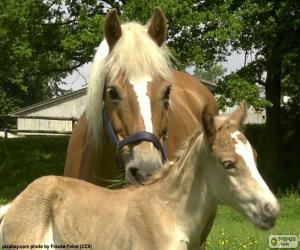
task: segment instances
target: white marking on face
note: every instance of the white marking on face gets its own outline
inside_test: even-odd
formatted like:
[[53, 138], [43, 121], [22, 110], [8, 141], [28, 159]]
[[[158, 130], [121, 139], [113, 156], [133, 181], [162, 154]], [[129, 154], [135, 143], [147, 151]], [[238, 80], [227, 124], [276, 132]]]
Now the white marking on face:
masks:
[[153, 126], [152, 121], [151, 108], [150, 99], [148, 95], [148, 83], [153, 79], [149, 76], [146, 76], [138, 78], [133, 78], [129, 79], [129, 81], [132, 85], [135, 92], [137, 96], [139, 106], [142, 117], [144, 122], [145, 130], [147, 132], [153, 133]]
[[250, 185], [246, 186], [246, 188], [240, 188], [241, 183], [233, 177], [231, 179], [232, 183], [236, 182], [236, 187], [244, 199], [244, 201], [241, 201], [240, 204], [241, 208], [252, 221], [252, 222], [260, 227], [266, 227], [265, 222], [261, 219], [264, 218], [264, 205], [272, 206], [273, 212], [274, 210], [273, 216], [277, 216], [279, 209], [279, 205], [275, 197], [259, 173], [257, 169], [252, 148], [248, 140], [245, 141], [240, 139], [239, 136], [243, 134], [238, 131], [235, 132], [230, 135], [236, 141], [235, 146], [235, 150], [236, 154], [240, 155], [244, 161], [253, 179], [256, 183], [256, 186]]
[[235, 139], [237, 143], [235, 145], [235, 152], [243, 158], [249, 170], [251, 175], [257, 182], [264, 191], [271, 192], [268, 187], [267, 185], [259, 173], [257, 168], [256, 165], [252, 148], [249, 142], [248, 141], [244, 142], [239, 139], [239, 135], [241, 135], [242, 134], [238, 131], [237, 131], [233, 133], [232, 132], [231, 137]]

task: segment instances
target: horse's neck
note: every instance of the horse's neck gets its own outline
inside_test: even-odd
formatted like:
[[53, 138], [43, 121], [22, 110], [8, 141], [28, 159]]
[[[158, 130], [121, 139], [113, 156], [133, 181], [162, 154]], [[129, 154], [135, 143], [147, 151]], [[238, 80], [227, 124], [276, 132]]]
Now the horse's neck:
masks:
[[182, 154], [178, 162], [171, 168], [169, 173], [164, 180], [160, 183], [162, 192], [161, 197], [168, 202], [177, 224], [180, 230], [190, 238], [199, 236], [203, 231], [209, 217], [210, 217], [215, 213], [217, 204], [208, 186], [208, 177], [206, 171], [206, 164], [210, 159], [208, 150], [203, 141], [203, 136], [198, 134], [193, 143], [187, 145], [186, 152]]
[[104, 134], [99, 140], [97, 147], [95, 144], [90, 144], [92, 149], [89, 153], [89, 178], [91, 182], [101, 186], [107, 186], [112, 184], [108, 180], [113, 180], [119, 177], [120, 173], [120, 169], [118, 165], [117, 166], [117, 161], [114, 147], [111, 144]]

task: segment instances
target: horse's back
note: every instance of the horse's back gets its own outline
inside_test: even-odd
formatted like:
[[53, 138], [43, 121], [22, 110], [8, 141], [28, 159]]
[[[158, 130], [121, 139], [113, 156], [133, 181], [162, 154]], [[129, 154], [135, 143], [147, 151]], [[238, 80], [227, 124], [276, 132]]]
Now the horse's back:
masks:
[[[160, 215], [159, 211], [155, 211], [155, 206], [147, 203], [144, 199], [143, 190], [139, 188], [134, 188], [118, 190], [109, 190], [78, 179], [56, 176], [46, 176], [38, 179], [31, 183], [14, 201], [5, 218], [5, 224], [3, 228], [4, 236], [3, 244], [52, 244], [63, 245], [70, 243], [75, 245], [85, 243], [92, 244], [94, 249], [169, 249], [163, 246], [171, 242], [170, 232], [165, 230], [166, 237], [161, 236], [159, 241], [153, 236], [158, 229], [161, 235], [166, 224], [155, 218]], [[159, 228], [153, 225], [159, 225]], [[165, 242], [167, 238], [169, 242]]]
[[[61, 241], [64, 237], [68, 238], [71, 233], [77, 232], [77, 227], [73, 228], [72, 224], [76, 223], [80, 215], [86, 212], [81, 208], [85, 205], [80, 202], [80, 197], [85, 197], [84, 193], [90, 194], [89, 197], [90, 203], [93, 204], [93, 192], [98, 194], [101, 193], [101, 188], [86, 182], [72, 178], [56, 176], [45, 176], [35, 180], [20, 194], [16, 198], [12, 203], [5, 215], [1, 225], [1, 236], [2, 244], [37, 244], [70, 243], [84, 243], [84, 238], [79, 242], [72, 238], [73, 241]], [[56, 233], [58, 226], [63, 224], [65, 231], [60, 234]], [[73, 216], [75, 212], [79, 213], [77, 217]], [[69, 213], [72, 217], [67, 216]], [[108, 193], [108, 190], [103, 191]], [[87, 216], [90, 216], [89, 212]], [[59, 215], [64, 215], [63, 217]]]
[[94, 158], [96, 146], [91, 143], [88, 143], [87, 138], [88, 128], [88, 124], [86, 119], [86, 115], [87, 114], [83, 113], [78, 120], [70, 138], [68, 147], [67, 152], [64, 171], [64, 176], [76, 178], [80, 179], [89, 180], [90, 178], [91, 167], [96, 160]]
[[202, 127], [202, 113], [205, 107], [214, 115], [218, 114], [218, 109], [216, 101], [214, 97], [207, 87], [194, 77], [187, 73], [179, 71], [173, 71], [173, 81], [171, 95], [170, 108], [168, 114], [169, 124], [168, 122], [169, 139], [168, 148], [171, 160], [174, 156], [174, 153], [180, 148], [184, 140], [186, 140], [195, 130]]
[[2, 222], [2, 230], [1, 234], [2, 240], [2, 244], [24, 244], [47, 243], [48, 233], [50, 222], [51, 210], [52, 210], [50, 201], [53, 199], [53, 188], [57, 186], [57, 179], [53, 176], [46, 176], [38, 179], [34, 181], [20, 194], [16, 198], [11, 204]]
[[78, 177], [79, 179], [80, 173], [80, 167], [81, 163], [84, 159], [83, 150], [85, 146], [86, 143], [87, 125], [85, 114], [83, 113], [77, 122], [74, 129], [69, 141], [69, 144], [67, 152], [66, 162], [65, 163], [64, 176], [74, 177]]
[[194, 92], [195, 95], [197, 95], [198, 99], [202, 99], [205, 102], [211, 102], [211, 104], [215, 105], [215, 109], [217, 107], [216, 104], [215, 98], [206, 86], [194, 76], [193, 76], [188, 73], [180, 71], [174, 70], [172, 79], [174, 82], [174, 87], [177, 87], [185, 90], [188, 91]]

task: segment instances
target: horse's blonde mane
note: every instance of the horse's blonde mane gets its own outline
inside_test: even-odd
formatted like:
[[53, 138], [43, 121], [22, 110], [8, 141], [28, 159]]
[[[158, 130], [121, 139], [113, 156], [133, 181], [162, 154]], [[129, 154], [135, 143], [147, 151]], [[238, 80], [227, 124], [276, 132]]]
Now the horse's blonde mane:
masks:
[[149, 75], [153, 78], [160, 77], [168, 81], [171, 81], [170, 55], [167, 49], [164, 45], [159, 47], [149, 35], [148, 32], [147, 27], [135, 22], [122, 24], [122, 35], [110, 53], [108, 47], [106, 40], [104, 39], [100, 45], [95, 56], [91, 72], [88, 89], [86, 112], [86, 116], [88, 125], [88, 130], [89, 136], [97, 141], [102, 137], [102, 121], [103, 95], [105, 79], [114, 79], [121, 73], [127, 78], [125, 79], [137, 78], [141, 76]]

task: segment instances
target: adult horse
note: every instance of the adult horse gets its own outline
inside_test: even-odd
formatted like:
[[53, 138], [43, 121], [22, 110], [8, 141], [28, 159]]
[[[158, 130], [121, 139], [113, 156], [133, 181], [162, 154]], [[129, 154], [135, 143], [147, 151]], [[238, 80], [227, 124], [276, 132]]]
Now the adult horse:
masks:
[[256, 226], [262, 229], [269, 229], [273, 227], [279, 210], [278, 202], [258, 172], [256, 166], [255, 154], [248, 140], [239, 130], [247, 109], [242, 105], [228, 117], [214, 117], [205, 109], [203, 117], [204, 133], [197, 130], [187, 141], [175, 162], [165, 164], [159, 176], [152, 177], [152, 184], [115, 190], [107, 189], [73, 178], [49, 176], [40, 178], [28, 186], [12, 203], [9, 208], [5, 207], [0, 210], [5, 211], [4, 218], [0, 226], [0, 243], [8, 245], [35, 244], [47, 244], [52, 248], [81, 248], [80, 244], [89, 244], [89, 248], [105, 250], [154, 250], [177, 250], [198, 249], [199, 245], [203, 243], [210, 229], [205, 226], [211, 225], [210, 218], [215, 214], [217, 206], [220, 201], [232, 207], [252, 221]]
[[217, 114], [218, 109], [214, 98], [207, 88], [189, 74], [170, 69], [169, 52], [163, 44], [166, 38], [167, 27], [165, 14], [157, 7], [150, 22], [145, 26], [132, 22], [121, 25], [115, 10], [110, 11], [106, 17], [104, 25], [105, 38], [100, 45], [94, 59], [88, 90], [86, 111], [80, 118], [74, 130], [69, 143], [64, 175], [82, 179], [104, 186], [108, 185], [107, 179], [115, 179], [124, 169], [126, 179], [131, 183], [139, 183], [144, 181], [163, 165], [167, 150], [169, 159], [174, 159], [175, 152], [195, 128], [201, 126], [200, 119], [204, 106], [208, 107], [213, 114]]

